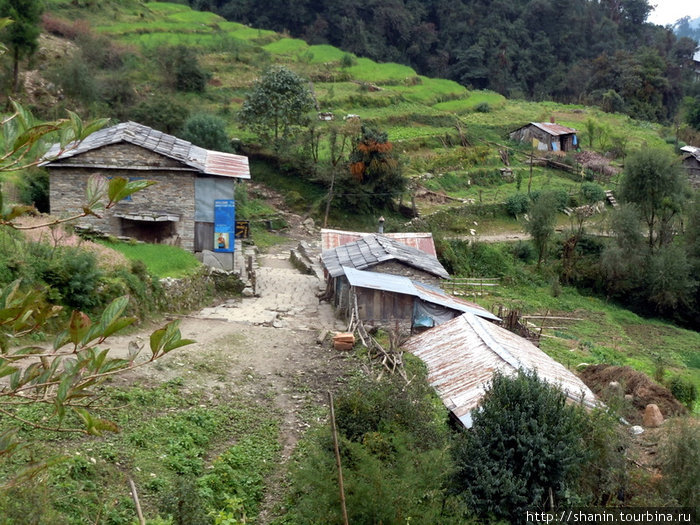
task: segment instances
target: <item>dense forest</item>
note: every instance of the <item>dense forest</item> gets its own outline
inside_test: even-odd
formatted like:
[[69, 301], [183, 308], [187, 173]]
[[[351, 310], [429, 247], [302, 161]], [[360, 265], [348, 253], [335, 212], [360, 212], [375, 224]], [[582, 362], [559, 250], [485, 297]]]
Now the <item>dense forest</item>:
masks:
[[512, 98], [595, 104], [609, 111], [621, 111], [639, 119], [667, 121], [674, 117], [685, 95], [691, 95], [692, 58], [697, 43], [688, 37], [676, 37], [670, 29], [645, 22], [653, 7], [645, 0], [576, 0], [566, 3], [544, 0], [320, 0], [271, 1], [261, 4], [252, 0], [188, 0], [195, 9], [214, 11], [228, 19], [279, 31], [284, 31], [315, 44], [326, 43], [374, 60], [406, 63], [425, 75], [452, 79], [474, 89], [490, 89]]

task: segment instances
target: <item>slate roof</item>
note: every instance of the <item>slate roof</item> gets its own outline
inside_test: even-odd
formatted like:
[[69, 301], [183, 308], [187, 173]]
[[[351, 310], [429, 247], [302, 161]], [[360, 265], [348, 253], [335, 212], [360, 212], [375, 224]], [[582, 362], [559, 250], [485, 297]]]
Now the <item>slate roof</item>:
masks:
[[204, 149], [189, 142], [134, 122], [130, 121], [96, 131], [90, 135], [77, 145], [71, 144], [61, 153], [59, 144], [54, 144], [44, 156], [48, 161], [41, 164], [45, 166], [66, 166], [64, 162], [54, 164], [54, 161], [64, 160], [95, 149], [124, 142], [145, 148], [153, 152], [175, 160], [203, 174], [246, 179], [250, 178], [248, 158], [244, 156]]
[[325, 268], [332, 277], [338, 277], [344, 274], [343, 266], [362, 270], [370, 268], [380, 263], [394, 260], [442, 278], [449, 278], [449, 274], [435, 256], [426, 253], [385, 236], [377, 234], [369, 234], [355, 241], [322, 252], [321, 259]]
[[594, 394], [577, 376], [527, 340], [499, 326], [485, 321], [470, 313], [466, 313], [454, 319], [410, 338], [403, 348], [419, 357], [426, 364], [428, 371], [428, 381], [436, 390], [446, 407], [468, 428], [472, 425], [471, 412], [478, 407], [495, 372], [499, 371], [505, 375], [514, 376], [519, 370], [536, 371], [541, 379], [559, 388], [572, 400], [591, 407], [597, 404]]
[[500, 319], [487, 310], [478, 305], [453, 296], [436, 287], [414, 281], [407, 277], [377, 272], [363, 271], [347, 267], [342, 267], [350, 285], [360, 287], [413, 296], [427, 302], [461, 312], [468, 312], [483, 318], [495, 321], [500, 321]]
[[[404, 244], [415, 248], [434, 256], [437, 255], [432, 235], [431, 233], [411, 232], [393, 232], [381, 234]], [[353, 242], [365, 236], [373, 234], [370, 232], [357, 232], [329, 229], [324, 229], [321, 229], [321, 236], [322, 250], [329, 250], [348, 243]]]

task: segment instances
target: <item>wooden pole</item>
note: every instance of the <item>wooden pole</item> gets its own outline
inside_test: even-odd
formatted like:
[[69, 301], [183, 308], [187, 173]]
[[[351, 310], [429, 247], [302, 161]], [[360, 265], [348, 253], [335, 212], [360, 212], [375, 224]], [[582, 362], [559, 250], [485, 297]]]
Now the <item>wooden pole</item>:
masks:
[[339, 450], [337, 431], [336, 427], [334, 410], [333, 397], [332, 393], [328, 390], [328, 395], [330, 407], [331, 425], [336, 462], [338, 471], [338, 475], [340, 499], [344, 525], [349, 525], [345, 499], [343, 477], [342, 473], [341, 460]]
[[140, 525], [145, 525], [146, 523], [141, 508], [136, 488], [134, 483], [131, 477], [128, 477], [128, 481], [130, 486], [131, 494], [133, 500], [135, 504], [138, 520]]

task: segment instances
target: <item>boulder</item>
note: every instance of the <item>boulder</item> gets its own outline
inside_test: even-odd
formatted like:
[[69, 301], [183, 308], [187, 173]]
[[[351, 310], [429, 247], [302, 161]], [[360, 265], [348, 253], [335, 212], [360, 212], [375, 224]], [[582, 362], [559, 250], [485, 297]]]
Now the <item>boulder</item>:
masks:
[[661, 412], [656, 404], [648, 404], [645, 409], [643, 416], [643, 425], [647, 427], [657, 427], [661, 425], [664, 420], [663, 416]]

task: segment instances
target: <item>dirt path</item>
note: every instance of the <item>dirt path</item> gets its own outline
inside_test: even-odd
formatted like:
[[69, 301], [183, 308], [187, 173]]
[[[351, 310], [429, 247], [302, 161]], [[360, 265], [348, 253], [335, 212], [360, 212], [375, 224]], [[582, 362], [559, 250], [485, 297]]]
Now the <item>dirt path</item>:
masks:
[[[257, 523], [268, 523], [283, 495], [282, 478], [286, 471], [286, 465], [301, 435], [319, 416], [326, 404], [326, 391], [335, 389], [352, 364], [345, 356], [318, 342], [319, 334], [326, 330], [343, 330], [343, 325], [336, 318], [329, 303], [320, 303], [317, 297], [323, 284], [317, 277], [302, 274], [289, 263], [289, 249], [296, 244], [290, 240], [290, 244], [280, 245], [258, 258], [259, 267], [256, 273], [256, 297], [231, 299], [217, 306], [204, 309], [182, 318], [180, 327], [183, 338], [194, 339], [197, 343], [175, 351], [152, 365], [148, 365], [124, 377], [123, 381], [157, 383], [181, 376], [192, 389], [227, 390], [228, 395], [236, 395], [237, 387], [254, 398], [271, 400], [280, 416], [280, 433], [281, 461], [268, 479], [265, 499]], [[140, 339], [147, 344], [151, 329], [134, 335], [110, 339], [111, 356], [125, 355], [131, 340]]]

